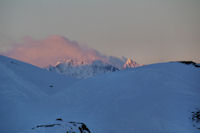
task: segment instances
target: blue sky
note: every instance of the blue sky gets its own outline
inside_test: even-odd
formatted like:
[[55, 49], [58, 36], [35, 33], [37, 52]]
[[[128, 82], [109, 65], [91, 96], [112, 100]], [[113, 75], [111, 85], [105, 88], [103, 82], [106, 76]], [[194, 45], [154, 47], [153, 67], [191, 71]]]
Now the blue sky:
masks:
[[200, 62], [200, 1], [198, 0], [0, 0], [0, 52], [6, 51], [13, 46], [13, 44], [20, 42], [23, 37], [28, 36], [38, 39], [44, 39], [49, 36], [54, 35], [60, 35], [79, 42], [79, 44], [85, 45], [94, 48], [107, 55], [124, 56], [132, 58], [142, 64], [175, 60], [192, 60]]

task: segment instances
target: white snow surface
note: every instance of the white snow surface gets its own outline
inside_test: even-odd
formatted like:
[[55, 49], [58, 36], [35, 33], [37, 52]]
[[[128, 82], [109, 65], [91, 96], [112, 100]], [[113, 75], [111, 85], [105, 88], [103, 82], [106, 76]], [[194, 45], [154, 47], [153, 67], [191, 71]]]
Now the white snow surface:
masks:
[[[200, 107], [200, 69], [193, 66], [180, 63], [162, 63], [143, 66], [113, 73], [109, 73], [86, 79], [78, 80], [71, 77], [62, 76], [55, 73], [44, 70], [31, 65], [2, 56], [0, 56], [0, 116], [1, 120], [0, 129], [0, 133], [31, 133], [35, 132], [31, 128], [41, 124], [50, 123], [57, 118], [61, 118], [66, 121], [75, 121], [85, 123], [92, 133], [197, 133], [200, 131], [194, 127], [191, 118], [191, 112]], [[37, 133], [47, 133], [51, 132], [58, 133], [65, 133], [65, 130], [52, 128], [37, 130]]]

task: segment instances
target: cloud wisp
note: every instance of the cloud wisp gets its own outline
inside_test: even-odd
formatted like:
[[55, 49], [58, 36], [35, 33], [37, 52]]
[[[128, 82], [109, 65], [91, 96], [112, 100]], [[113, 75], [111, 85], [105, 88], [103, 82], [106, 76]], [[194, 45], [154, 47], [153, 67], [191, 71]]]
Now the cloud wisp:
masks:
[[121, 59], [117, 57], [109, 56], [104, 55], [96, 50], [88, 47], [79, 45], [79, 43], [75, 41], [72, 41], [65, 37], [57, 35], [52, 35], [54, 36], [50, 36], [45, 39], [39, 40], [34, 39], [31, 37], [25, 37], [21, 42], [14, 45], [11, 50], [4, 52], [3, 55], [23, 61], [40, 67], [46, 67], [50, 65], [55, 65], [58, 61], [62, 62], [62, 61], [70, 59], [78, 61], [83, 61], [89, 63], [91, 63], [96, 60], [100, 60], [106, 63], [112, 64], [113, 65], [118, 68], [122, 67], [122, 66], [125, 61], [125, 57]]
[[79, 45], [77, 41], [72, 41], [65, 37], [57, 35], [56, 35], [51, 36], [46, 38], [47, 39], [37, 40], [30, 37], [25, 37], [21, 43], [15, 44], [13, 48], [10, 50], [4, 53], [3, 54], [9, 57], [10, 57], [32, 64], [41, 67], [46, 67], [49, 65], [55, 65], [57, 61], [61, 61], [65, 59], [81, 60], [82, 61], [91, 62], [95, 60], [101, 60], [105, 62], [108, 62], [110, 57], [108, 57], [102, 54], [96, 50], [88, 47]]

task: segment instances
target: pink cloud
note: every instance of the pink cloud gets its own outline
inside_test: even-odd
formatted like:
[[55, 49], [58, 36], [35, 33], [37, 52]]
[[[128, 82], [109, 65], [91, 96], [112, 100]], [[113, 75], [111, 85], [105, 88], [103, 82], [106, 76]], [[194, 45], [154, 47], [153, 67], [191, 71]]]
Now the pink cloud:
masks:
[[55, 65], [56, 62], [65, 59], [85, 60], [86, 61], [91, 62], [95, 60], [101, 60], [105, 62], [108, 62], [109, 58], [100, 53], [96, 50], [86, 47], [81, 46], [75, 41], [71, 41], [67, 38], [62, 36], [54, 35], [42, 40], [37, 40], [30, 37], [28, 37], [24, 38], [22, 42], [18, 44], [15, 45], [12, 49], [12, 50], [6, 52], [4, 55], [20, 60], [27, 62], [40, 67], [45, 67], [49, 65]]

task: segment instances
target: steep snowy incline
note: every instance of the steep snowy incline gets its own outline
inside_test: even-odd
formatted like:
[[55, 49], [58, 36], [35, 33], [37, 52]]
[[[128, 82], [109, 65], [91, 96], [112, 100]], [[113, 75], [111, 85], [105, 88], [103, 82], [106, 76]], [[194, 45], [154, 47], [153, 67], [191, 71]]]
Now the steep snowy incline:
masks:
[[26, 118], [27, 109], [32, 109], [32, 103], [40, 103], [41, 100], [48, 99], [49, 95], [52, 95], [58, 92], [77, 81], [77, 79], [72, 78], [60, 75], [56, 73], [50, 72], [46, 70], [38, 68], [29, 64], [24, 63], [4, 56], [0, 56], [0, 118], [1, 116], [0, 132], [4, 133], [9, 132], [15, 132], [20, 127], [17, 125], [26, 125], [29, 118]]
[[196, 133], [200, 131], [194, 127], [191, 118], [191, 112], [196, 110], [196, 108], [200, 108], [200, 69], [195, 67], [192, 65], [187, 65], [179, 63], [162, 63], [160, 64], [156, 64], [140, 67], [135, 69], [108, 74], [103, 75], [81, 81], [68, 88], [64, 92], [56, 94], [54, 101], [60, 104], [56, 107], [64, 107], [56, 113], [62, 114], [63, 119], [82, 121], [87, 123], [92, 132], [99, 133], [128, 133], [132, 132], [141, 133]]
[[[11, 83], [9, 79], [14, 80], [11, 82], [15, 82], [16, 84], [23, 85], [25, 89], [26, 88], [31, 88], [30, 85], [40, 88], [37, 90], [34, 91], [42, 91], [48, 94], [48, 93], [52, 93], [59, 92], [63, 87], [67, 87], [68, 86], [74, 82], [78, 80], [72, 77], [60, 76], [59, 74], [52, 72], [50, 72], [44, 69], [39, 68], [35, 66], [13, 59], [3, 56], [0, 55], [0, 61], [1, 69], [0, 67], [1, 73], [1, 82], [9, 82]], [[8, 79], [3, 79], [2, 75], [3, 76], [7, 76]], [[8, 83], [3, 85], [12, 85]]]

